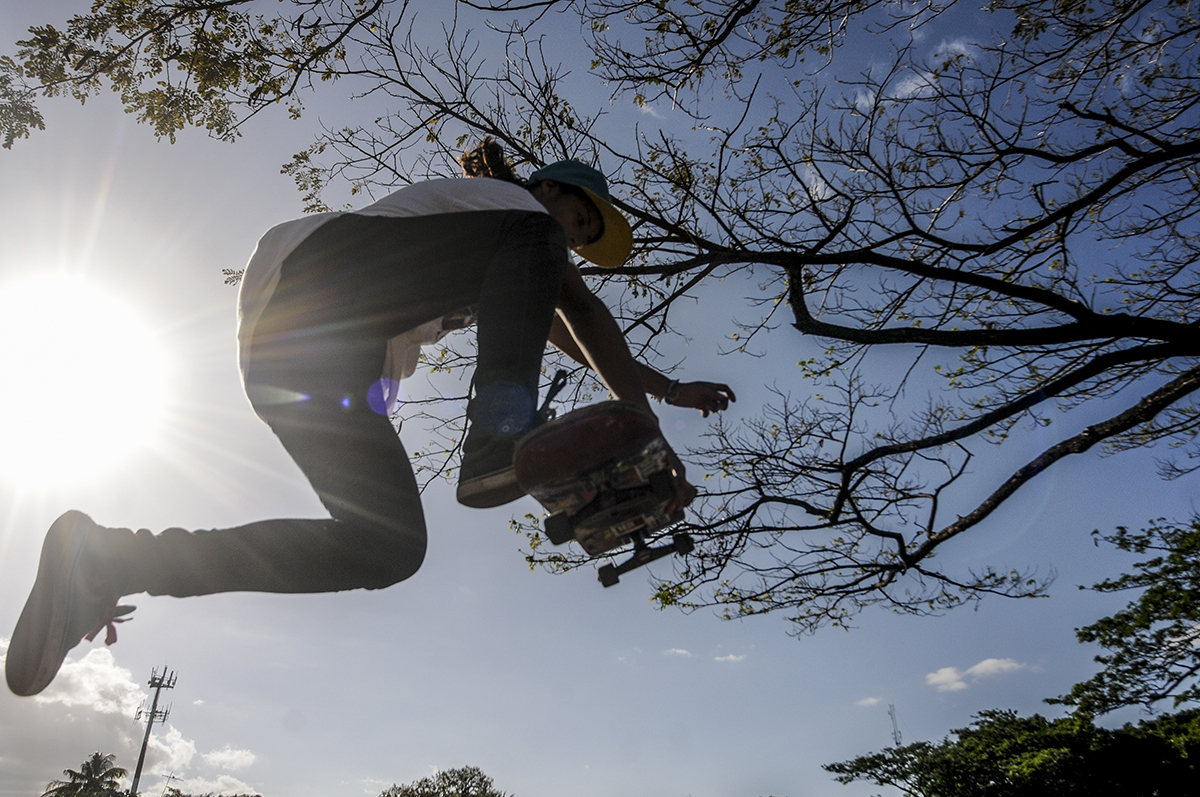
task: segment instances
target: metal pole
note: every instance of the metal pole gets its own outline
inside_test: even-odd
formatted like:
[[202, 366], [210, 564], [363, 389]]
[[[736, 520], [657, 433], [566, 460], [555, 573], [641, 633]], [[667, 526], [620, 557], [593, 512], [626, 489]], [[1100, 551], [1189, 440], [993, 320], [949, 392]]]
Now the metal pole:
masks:
[[164, 789], [162, 795], [159, 797], [165, 797], [167, 791], [170, 787], [169, 785], [172, 780], [181, 780], [172, 773], [167, 778], [164, 785]]
[[[160, 711], [158, 707], [160, 693], [163, 688], [170, 689], [175, 685], [176, 675], [164, 667], [163, 675], [159, 676], [156, 669], [152, 669], [152, 674], [148, 684], [154, 691], [151, 708], [147, 715], [147, 725], [139, 757], [129, 792], [129, 797], [137, 797], [137, 790], [153, 725], [156, 720], [165, 721], [170, 714], [170, 706]], [[140, 707], [134, 719], [139, 719], [144, 715]]]

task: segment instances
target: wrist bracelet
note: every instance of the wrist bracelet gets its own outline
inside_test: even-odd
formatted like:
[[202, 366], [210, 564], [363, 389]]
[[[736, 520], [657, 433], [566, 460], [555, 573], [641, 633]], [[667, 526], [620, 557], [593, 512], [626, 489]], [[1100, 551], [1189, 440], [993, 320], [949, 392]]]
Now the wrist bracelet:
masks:
[[674, 394], [680, 384], [679, 380], [673, 380], [669, 382], [668, 388], [663, 397], [664, 402], [670, 405], [674, 405], [673, 398]]

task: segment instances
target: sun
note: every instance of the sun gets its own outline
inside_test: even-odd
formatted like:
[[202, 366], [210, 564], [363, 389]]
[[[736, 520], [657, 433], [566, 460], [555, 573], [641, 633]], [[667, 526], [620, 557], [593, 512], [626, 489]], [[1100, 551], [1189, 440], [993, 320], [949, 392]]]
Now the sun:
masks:
[[18, 484], [57, 484], [97, 474], [151, 439], [161, 418], [165, 383], [163, 354], [154, 334], [126, 302], [80, 277], [43, 277], [0, 283], [0, 479]]

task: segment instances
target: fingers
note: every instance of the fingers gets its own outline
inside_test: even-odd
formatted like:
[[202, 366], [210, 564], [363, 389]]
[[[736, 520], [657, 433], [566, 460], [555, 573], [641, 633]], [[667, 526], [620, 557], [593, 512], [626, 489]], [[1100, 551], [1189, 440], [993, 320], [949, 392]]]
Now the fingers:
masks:
[[702, 389], [703, 394], [697, 407], [702, 413], [703, 417], [708, 417], [710, 413], [726, 411], [731, 401], [737, 401], [733, 391], [727, 385], [714, 383], [695, 383]]
[[737, 401], [734, 393], [727, 385], [707, 382], [689, 382], [679, 384], [675, 391], [671, 402], [674, 406], [689, 407], [700, 411], [706, 418], [710, 413], [723, 411], [728, 408], [730, 401]]

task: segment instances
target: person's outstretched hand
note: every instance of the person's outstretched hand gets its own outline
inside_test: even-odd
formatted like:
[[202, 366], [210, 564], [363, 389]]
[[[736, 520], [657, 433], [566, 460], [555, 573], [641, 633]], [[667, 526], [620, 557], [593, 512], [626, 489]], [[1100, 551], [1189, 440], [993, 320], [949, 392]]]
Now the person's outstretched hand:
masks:
[[667, 403], [673, 406], [692, 408], [701, 411], [704, 417], [708, 417], [709, 413], [722, 411], [728, 408], [730, 402], [736, 401], [736, 397], [730, 387], [724, 384], [701, 381], [681, 382], [675, 384]]

